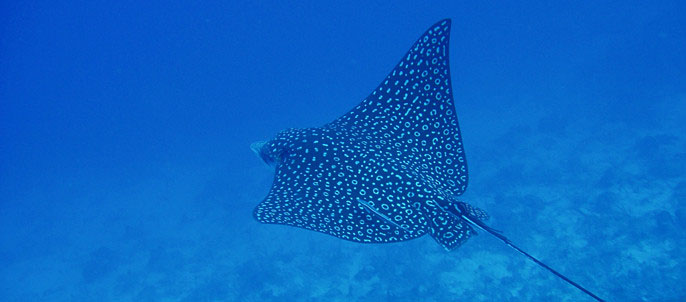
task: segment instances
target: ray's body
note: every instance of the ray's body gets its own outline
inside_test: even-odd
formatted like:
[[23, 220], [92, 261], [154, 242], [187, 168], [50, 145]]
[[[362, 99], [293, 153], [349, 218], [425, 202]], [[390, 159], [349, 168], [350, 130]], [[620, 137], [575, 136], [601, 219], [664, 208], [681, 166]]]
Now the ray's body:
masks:
[[284, 224], [325, 233], [347, 240], [370, 243], [396, 242], [420, 237], [428, 233], [447, 250], [455, 249], [476, 233], [474, 229], [479, 228], [494, 235], [516, 250], [598, 300], [599, 298], [515, 246], [506, 238], [483, 223], [489, 217], [484, 211], [455, 199], [465, 191], [468, 180], [466, 160], [452, 94], [448, 55], [450, 20], [442, 20], [426, 31], [384, 80], [367, 98], [345, 115], [322, 127], [303, 129], [290, 129], [280, 132], [273, 140], [253, 144], [252, 148], [266, 162], [276, 167], [275, 179], [268, 195], [254, 210], [254, 218], [263, 223]]

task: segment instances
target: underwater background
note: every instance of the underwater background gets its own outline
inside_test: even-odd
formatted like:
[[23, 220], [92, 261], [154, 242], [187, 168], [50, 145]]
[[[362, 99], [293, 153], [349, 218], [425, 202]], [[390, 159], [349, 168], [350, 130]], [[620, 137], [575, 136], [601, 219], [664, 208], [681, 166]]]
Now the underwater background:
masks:
[[267, 195], [274, 171], [249, 149], [250, 142], [269, 139], [282, 129], [320, 126], [347, 112], [373, 91], [427, 27], [444, 18], [452, 18], [450, 53], [453, 92], [469, 165], [470, 183], [463, 199], [490, 212], [490, 226], [503, 231], [514, 243], [609, 301], [686, 301], [686, 55], [686, 4], [682, 1], [614, 1], [530, 3], [443, 1], [223, 1], [183, 4], [165, 1], [2, 1], [0, 9], [0, 301], [591, 301], [588, 297], [485, 233], [474, 237], [456, 251], [446, 252], [430, 237], [394, 244], [357, 244], [303, 229], [256, 223], [251, 210]]

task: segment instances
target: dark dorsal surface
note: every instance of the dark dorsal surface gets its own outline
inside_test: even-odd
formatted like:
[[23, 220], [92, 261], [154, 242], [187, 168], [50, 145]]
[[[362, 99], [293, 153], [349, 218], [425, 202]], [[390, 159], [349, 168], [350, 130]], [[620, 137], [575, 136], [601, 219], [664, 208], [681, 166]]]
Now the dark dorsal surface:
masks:
[[419, 39], [380, 85], [354, 109], [332, 122], [320, 128], [292, 129], [281, 132], [272, 140], [260, 145], [259, 155], [266, 161], [276, 163], [276, 173], [273, 185], [267, 197], [255, 208], [254, 215], [259, 222], [291, 225], [321, 232], [345, 239], [360, 242], [392, 242], [412, 239], [428, 233], [447, 249], [457, 247], [475, 232], [465, 221], [447, 211], [455, 197], [463, 193], [467, 185], [467, 167], [451, 89], [448, 55], [450, 20], [443, 20], [429, 28]]

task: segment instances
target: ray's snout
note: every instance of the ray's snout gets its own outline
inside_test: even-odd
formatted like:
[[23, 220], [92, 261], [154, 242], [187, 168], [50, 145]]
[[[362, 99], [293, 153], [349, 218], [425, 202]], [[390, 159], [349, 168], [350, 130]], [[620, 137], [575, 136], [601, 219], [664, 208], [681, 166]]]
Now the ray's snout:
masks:
[[266, 141], [259, 141], [252, 143], [250, 146], [251, 150], [257, 154], [259, 156], [262, 148], [266, 143]]
[[267, 164], [271, 166], [275, 166], [277, 161], [271, 156], [267, 149], [267, 141], [259, 141], [252, 143], [250, 146], [251, 150], [257, 155]]

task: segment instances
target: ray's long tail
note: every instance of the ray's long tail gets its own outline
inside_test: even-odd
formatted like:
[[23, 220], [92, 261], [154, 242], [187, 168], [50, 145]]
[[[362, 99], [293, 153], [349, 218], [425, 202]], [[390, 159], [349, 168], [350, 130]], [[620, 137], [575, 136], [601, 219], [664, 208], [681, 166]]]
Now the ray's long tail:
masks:
[[562, 279], [598, 301], [604, 302], [605, 301], [579, 284], [571, 280], [562, 274], [558, 272], [539, 260], [513, 244], [509, 239], [496, 230], [488, 226], [476, 217], [470, 215], [468, 211], [464, 207], [464, 203], [458, 202], [458, 208], [460, 209], [460, 213], [456, 213], [472, 225], [493, 235], [518, 252], [524, 255], [535, 263], [551, 272]]

